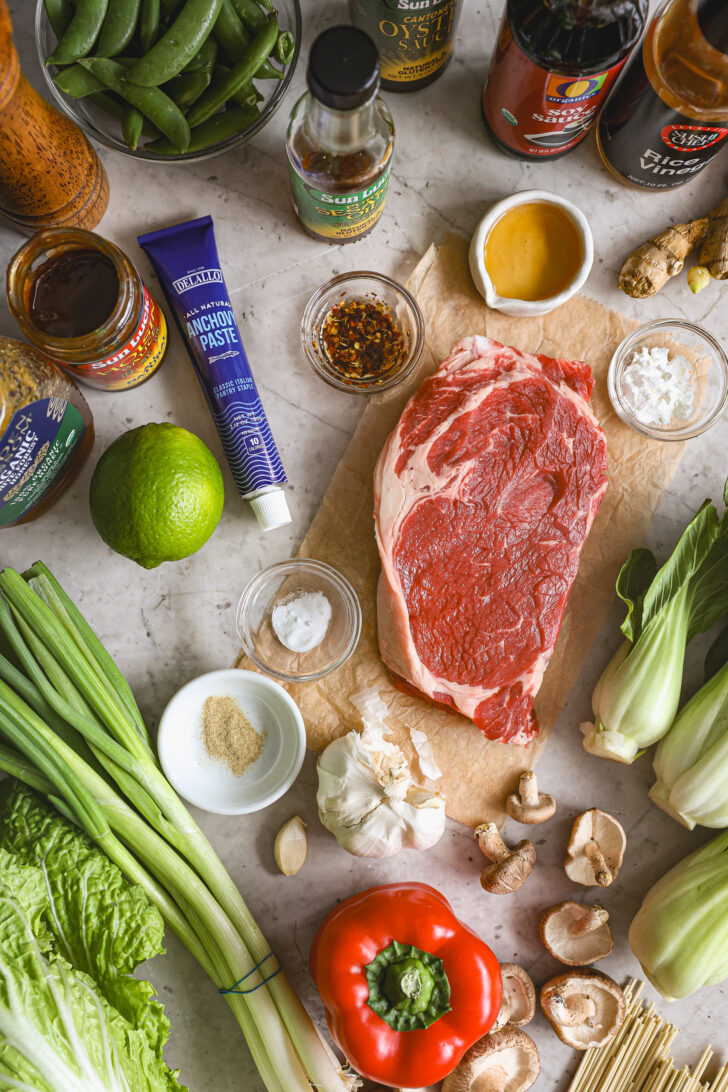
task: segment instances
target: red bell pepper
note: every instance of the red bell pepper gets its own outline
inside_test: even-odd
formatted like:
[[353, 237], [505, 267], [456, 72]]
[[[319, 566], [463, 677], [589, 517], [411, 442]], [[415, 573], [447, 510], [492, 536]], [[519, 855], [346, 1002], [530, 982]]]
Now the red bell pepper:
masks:
[[311, 971], [325, 1008], [330, 1033], [356, 1071], [371, 1080], [400, 1088], [415, 1088], [437, 1083], [453, 1070], [469, 1047], [489, 1031], [501, 1006], [502, 984], [499, 963], [487, 945], [455, 916], [447, 900], [434, 888], [421, 883], [400, 883], [371, 888], [341, 903], [326, 917], [314, 940], [310, 958]]

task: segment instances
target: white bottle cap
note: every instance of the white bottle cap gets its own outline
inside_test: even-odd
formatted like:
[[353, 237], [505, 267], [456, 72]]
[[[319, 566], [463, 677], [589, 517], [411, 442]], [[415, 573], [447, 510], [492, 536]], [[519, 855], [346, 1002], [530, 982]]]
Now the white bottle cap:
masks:
[[252, 498], [250, 502], [262, 531], [269, 531], [290, 523], [291, 519], [284, 490], [275, 488], [270, 491]]

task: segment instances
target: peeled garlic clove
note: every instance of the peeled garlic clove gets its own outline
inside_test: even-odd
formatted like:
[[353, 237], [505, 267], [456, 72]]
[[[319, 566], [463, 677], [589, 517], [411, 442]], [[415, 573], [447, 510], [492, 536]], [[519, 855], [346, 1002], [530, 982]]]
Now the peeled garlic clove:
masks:
[[287, 876], [296, 874], [304, 864], [307, 853], [307, 839], [305, 829], [305, 824], [300, 817], [295, 816], [283, 825], [276, 837], [274, 845], [274, 858], [281, 873]]

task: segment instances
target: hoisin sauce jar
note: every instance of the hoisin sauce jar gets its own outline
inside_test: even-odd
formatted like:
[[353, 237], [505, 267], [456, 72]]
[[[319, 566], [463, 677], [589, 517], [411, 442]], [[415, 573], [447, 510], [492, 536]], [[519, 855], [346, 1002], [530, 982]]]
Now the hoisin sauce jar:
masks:
[[96, 388], [111, 391], [131, 389], [150, 378], [162, 363], [167, 347], [167, 330], [163, 312], [149, 292], [133, 264], [117, 246], [92, 231], [59, 228], [38, 232], [16, 252], [7, 270], [7, 301], [25, 337], [38, 349], [77, 380]]

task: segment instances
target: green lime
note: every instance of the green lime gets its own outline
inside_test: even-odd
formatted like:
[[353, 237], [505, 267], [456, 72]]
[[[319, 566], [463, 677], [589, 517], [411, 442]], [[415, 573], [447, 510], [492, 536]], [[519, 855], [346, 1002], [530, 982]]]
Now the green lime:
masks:
[[213, 533], [221, 517], [224, 498], [223, 478], [218, 462], [205, 444], [193, 433], [171, 423], [151, 423], [123, 433], [106, 450], [96, 466], [90, 486], [90, 506], [93, 522], [100, 535], [111, 548], [148, 569], [167, 561], [180, 560], [199, 550]]

